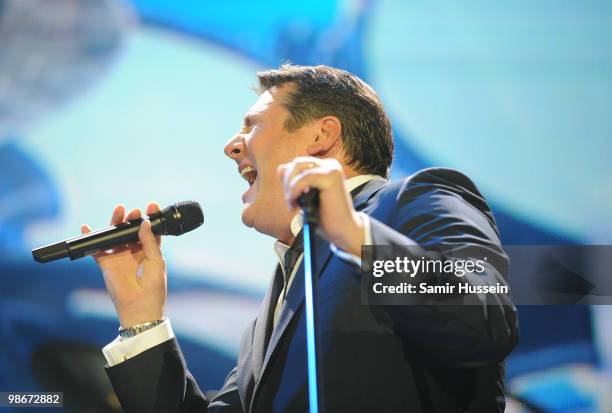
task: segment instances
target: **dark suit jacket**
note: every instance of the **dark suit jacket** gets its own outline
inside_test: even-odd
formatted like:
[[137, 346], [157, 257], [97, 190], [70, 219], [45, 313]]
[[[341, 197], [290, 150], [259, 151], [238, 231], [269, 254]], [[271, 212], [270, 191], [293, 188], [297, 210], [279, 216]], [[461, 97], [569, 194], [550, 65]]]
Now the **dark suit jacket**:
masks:
[[[327, 412], [502, 412], [504, 408], [504, 359], [517, 343], [516, 311], [507, 295], [497, 294], [484, 305], [460, 306], [436, 305], [372, 306], [362, 305], [360, 270], [332, 253], [328, 243], [320, 240], [317, 247], [319, 286], [319, 323], [324, 371], [324, 399]], [[276, 327], [272, 326], [274, 297], [280, 286], [278, 268], [256, 318], [247, 328], [243, 335], [236, 367], [229, 373], [221, 390], [213, 397], [205, 397], [189, 372], [176, 339], [165, 342], [106, 370], [126, 412], [302, 412], [308, 411], [303, 270], [297, 272], [287, 296]], [[491, 210], [473, 183], [463, 174], [449, 169], [431, 168], [419, 172], [401, 182], [389, 183], [382, 179], [375, 179], [352, 192], [355, 208], [370, 215], [374, 245], [418, 245], [426, 248], [442, 246], [484, 248], [496, 258], [479, 281], [493, 285], [504, 280], [508, 265]]]

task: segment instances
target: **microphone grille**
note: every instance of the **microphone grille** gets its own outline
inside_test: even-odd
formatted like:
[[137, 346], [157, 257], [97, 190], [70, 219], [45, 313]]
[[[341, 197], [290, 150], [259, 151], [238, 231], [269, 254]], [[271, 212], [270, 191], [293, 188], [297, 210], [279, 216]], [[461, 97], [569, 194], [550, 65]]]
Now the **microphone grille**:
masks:
[[204, 221], [204, 217], [202, 209], [199, 203], [195, 201], [183, 201], [171, 205], [163, 209], [162, 213], [165, 219], [166, 233], [169, 235], [181, 235], [194, 229], [202, 225]]

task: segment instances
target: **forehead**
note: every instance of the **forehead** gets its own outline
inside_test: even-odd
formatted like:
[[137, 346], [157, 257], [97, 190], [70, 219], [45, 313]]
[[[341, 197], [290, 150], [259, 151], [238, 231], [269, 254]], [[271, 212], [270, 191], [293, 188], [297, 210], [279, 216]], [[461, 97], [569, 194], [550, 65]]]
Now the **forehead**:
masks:
[[252, 123], [253, 120], [261, 117], [264, 115], [280, 115], [286, 112], [286, 110], [282, 104], [284, 98], [287, 92], [287, 87], [273, 87], [261, 93], [256, 102], [249, 108], [244, 117], [245, 124]]

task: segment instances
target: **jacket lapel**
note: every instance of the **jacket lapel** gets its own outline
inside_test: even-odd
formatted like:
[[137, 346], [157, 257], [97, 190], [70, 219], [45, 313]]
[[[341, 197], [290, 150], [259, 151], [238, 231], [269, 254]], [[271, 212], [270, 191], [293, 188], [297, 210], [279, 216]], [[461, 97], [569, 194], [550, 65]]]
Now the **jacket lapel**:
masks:
[[[253, 369], [255, 376], [255, 385], [249, 408], [252, 411], [254, 398], [265, 374], [272, 356], [285, 331], [301, 307], [305, 298], [304, 293], [304, 263], [302, 262], [297, 271], [288, 292], [276, 325], [273, 329], [271, 336], [265, 334], [272, 328], [273, 322], [272, 318], [276, 301], [270, 304], [270, 298], [279, 284], [273, 281], [264, 301], [264, 305], [256, 321], [253, 343]], [[378, 191], [384, 187], [387, 182], [384, 178], [376, 178], [356, 188], [351, 193], [355, 209], [360, 210], [367, 206], [368, 202]], [[317, 277], [321, 277], [333, 254], [329, 243], [319, 237], [315, 237], [316, 241], [316, 267], [314, 272]], [[266, 347], [265, 337], [271, 337]], [[276, 277], [281, 269], [277, 266]]]
[[[288, 292], [277, 321], [276, 325], [273, 329], [261, 369], [261, 374], [258, 379], [257, 377], [250, 408], [252, 409], [255, 395], [270, 363], [271, 358], [274, 353], [279, 342], [283, 336], [285, 331], [302, 305], [305, 298], [304, 293], [304, 266], [303, 261], [298, 268]], [[317, 265], [314, 272], [318, 278], [322, 276], [321, 275], [331, 258], [332, 253], [328, 243], [317, 236], [316, 254], [317, 260]]]
[[254, 376], [257, 381], [260, 376], [266, 350], [268, 343], [273, 325], [273, 319], [274, 310], [282, 285], [282, 271], [279, 265], [277, 265], [275, 271], [272, 281], [259, 312], [255, 325], [253, 341], [253, 366]]
[[260, 378], [265, 354], [272, 327], [272, 318], [277, 299], [282, 285], [282, 271], [279, 265], [277, 265], [273, 274], [270, 285], [262, 302], [252, 330], [252, 337], [245, 338], [251, 341], [250, 351], [247, 353], [242, 353], [242, 347], [238, 362], [238, 374], [237, 379], [239, 392], [244, 406], [248, 406], [252, 399], [256, 385]]

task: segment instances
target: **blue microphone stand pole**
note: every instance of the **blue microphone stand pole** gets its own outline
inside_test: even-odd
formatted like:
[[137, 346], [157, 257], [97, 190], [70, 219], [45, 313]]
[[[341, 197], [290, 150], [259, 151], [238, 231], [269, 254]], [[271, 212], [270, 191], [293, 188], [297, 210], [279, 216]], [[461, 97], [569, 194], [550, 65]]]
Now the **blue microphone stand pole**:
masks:
[[308, 388], [310, 413], [323, 413], [322, 400], [322, 378], [320, 358], [320, 351], [318, 328], [318, 278], [316, 272], [316, 258], [315, 250], [316, 228], [319, 222], [318, 209], [319, 203], [318, 190], [311, 189], [299, 199], [304, 215], [303, 239], [304, 243], [304, 270], [306, 325], [307, 351]]

